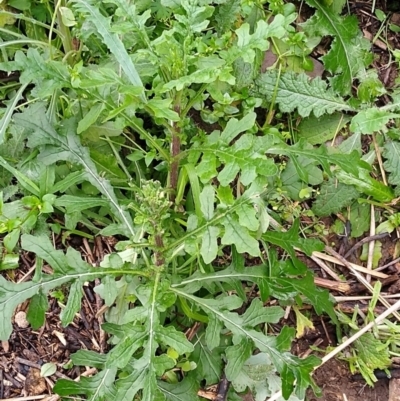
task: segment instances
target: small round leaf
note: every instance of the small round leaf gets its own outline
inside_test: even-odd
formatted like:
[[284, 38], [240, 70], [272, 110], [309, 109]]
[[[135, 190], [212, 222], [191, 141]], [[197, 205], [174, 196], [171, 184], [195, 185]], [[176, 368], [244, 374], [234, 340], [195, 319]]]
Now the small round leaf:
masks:
[[52, 363], [44, 363], [46, 364], [42, 365], [40, 375], [41, 373], [41, 377], [48, 377], [52, 375], [57, 371], [57, 368], [56, 364]]

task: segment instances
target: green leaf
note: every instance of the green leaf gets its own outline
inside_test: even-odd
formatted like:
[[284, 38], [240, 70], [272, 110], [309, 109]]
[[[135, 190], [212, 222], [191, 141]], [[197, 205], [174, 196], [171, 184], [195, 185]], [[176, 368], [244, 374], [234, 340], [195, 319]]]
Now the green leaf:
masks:
[[104, 104], [100, 103], [96, 103], [98, 104], [93, 105], [88, 112], [84, 115], [83, 119], [79, 121], [77, 129], [77, 133], [80, 134], [85, 131], [92, 125], [96, 122], [104, 108]]
[[146, 106], [151, 110], [156, 118], [163, 118], [167, 119], [171, 121], [179, 121], [180, 117], [178, 113], [170, 108], [173, 98], [167, 99], [162, 99], [154, 98], [149, 100]]
[[380, 202], [389, 202], [395, 197], [393, 190], [389, 187], [378, 181], [372, 178], [366, 170], [360, 169], [357, 176], [352, 175], [345, 172], [339, 169], [335, 174], [339, 181], [347, 185], [351, 185], [355, 187], [358, 191], [370, 196], [371, 196], [376, 200]]
[[314, 367], [319, 363], [317, 358], [311, 357], [301, 360], [286, 352], [282, 353], [277, 350], [275, 338], [266, 335], [249, 327], [243, 323], [243, 318], [236, 313], [226, 311], [232, 309], [236, 307], [231, 301], [233, 297], [222, 297], [218, 299], [210, 299], [200, 298], [180, 290], [174, 287], [174, 291], [180, 296], [184, 297], [198, 305], [208, 314], [210, 318], [217, 319], [233, 334], [233, 341], [238, 347], [232, 349], [228, 363], [232, 365], [231, 371], [236, 374], [242, 367], [245, 361], [241, 360], [238, 349], [248, 352], [246, 344], [240, 347], [238, 343], [247, 344], [252, 344], [262, 352], [266, 352], [269, 356], [278, 372], [282, 374], [283, 381], [290, 378], [290, 385], [297, 379], [297, 386], [296, 391], [304, 396], [306, 388], [313, 383], [310, 374]]
[[201, 210], [203, 215], [206, 220], [211, 220], [214, 214], [214, 213], [215, 191], [212, 185], [205, 185], [200, 195], [200, 204]]
[[219, 34], [224, 33], [230, 29], [233, 24], [237, 19], [240, 11], [240, 7], [241, 3], [240, 0], [232, 0], [228, 1], [216, 8], [215, 18], [216, 24], [216, 29]]
[[187, 340], [186, 336], [182, 332], [178, 332], [173, 326], [166, 327], [159, 325], [155, 333], [155, 338], [161, 343], [169, 346], [175, 349], [180, 355], [184, 355], [185, 353], [192, 352], [194, 348], [192, 344]]
[[64, 178], [60, 181], [56, 182], [49, 192], [53, 193], [57, 193], [58, 192], [63, 193], [72, 186], [85, 180], [86, 173], [82, 171], [76, 171], [70, 173]]
[[226, 356], [228, 360], [225, 370], [226, 376], [229, 381], [232, 381], [236, 379], [240, 373], [243, 366], [247, 359], [251, 356], [252, 352], [252, 342], [248, 339], [244, 339], [239, 343], [226, 348]]
[[82, 287], [83, 283], [78, 280], [74, 281], [69, 290], [69, 294], [67, 303], [65, 307], [61, 312], [60, 317], [63, 328], [68, 325], [72, 322], [74, 318], [76, 313], [80, 310], [81, 304], [82, 294], [83, 296]]
[[264, 323], [278, 323], [280, 319], [284, 316], [285, 312], [282, 308], [277, 306], [273, 306], [266, 308], [263, 306], [263, 302], [255, 297], [252, 302], [250, 306], [242, 316], [243, 318], [243, 324], [249, 327], [254, 327], [259, 324]]
[[38, 295], [34, 301], [38, 306], [37, 312], [32, 307], [32, 319], [35, 325], [39, 324], [43, 319], [43, 313], [46, 309], [47, 300], [44, 299], [49, 291], [75, 279], [86, 281], [92, 280], [99, 276], [112, 273], [109, 269], [95, 270], [91, 268], [88, 264], [81, 259], [79, 252], [69, 248], [66, 256], [60, 251], [54, 249], [47, 237], [35, 236], [24, 234], [21, 238], [21, 244], [23, 249], [34, 253], [39, 257], [47, 261], [54, 270], [54, 275], [49, 275], [43, 274], [40, 282], [18, 283], [10, 283], [0, 276], [0, 313], [3, 318], [3, 322], [0, 326], [0, 340], [7, 340], [12, 331], [11, 318], [16, 307], [20, 304], [28, 299]]
[[47, 295], [40, 291], [39, 293], [34, 295], [31, 300], [29, 306], [27, 314], [27, 319], [31, 325], [34, 330], [39, 328], [44, 325], [45, 319], [45, 312], [47, 311], [49, 304], [48, 305]]
[[221, 239], [221, 243], [225, 245], [234, 245], [240, 254], [246, 252], [253, 256], [258, 256], [260, 252], [259, 248], [259, 244], [257, 240], [252, 237], [245, 228], [240, 225], [237, 220], [228, 215], [224, 219], [222, 223], [225, 228], [225, 233]]
[[164, 381], [158, 382], [161, 392], [165, 395], [166, 400], [171, 401], [201, 401], [197, 394], [199, 386], [199, 382], [195, 380], [194, 375], [189, 374], [182, 381], [177, 384], [173, 383], [168, 383]]
[[331, 81], [333, 88], [340, 93], [344, 95], [349, 94], [354, 79], [365, 70], [365, 66], [367, 62], [367, 53], [370, 48], [370, 43], [366, 40], [362, 38], [358, 25], [357, 19], [354, 15], [343, 18], [328, 7], [315, 0], [306, 0], [307, 4], [317, 9], [313, 17], [309, 19], [302, 25], [304, 30], [312, 37], [319, 36], [330, 36], [334, 38], [330, 50], [322, 59], [326, 69], [334, 75]]
[[128, 332], [129, 334], [108, 353], [107, 363], [106, 366], [111, 368], [112, 367], [116, 367], [122, 369], [128, 364], [132, 357], [135, 351], [142, 346], [145, 338], [144, 330], [137, 331], [135, 330], [129, 330]]
[[384, 145], [383, 156], [386, 160], [383, 165], [386, 171], [390, 173], [388, 179], [389, 183], [393, 185], [400, 186], [400, 143], [396, 141], [387, 140]]
[[391, 364], [391, 361], [388, 346], [384, 344], [378, 339], [376, 339], [372, 333], [367, 332], [354, 342], [354, 347], [357, 357], [357, 363], [365, 379], [372, 385], [376, 380], [374, 373], [374, 370], [379, 369], [383, 370], [388, 368]]
[[202, 236], [200, 253], [204, 261], [204, 263], [208, 264], [212, 262], [216, 259], [218, 251], [218, 243], [217, 241], [220, 230], [218, 227], [208, 226]]
[[[74, 133], [76, 126], [73, 121], [65, 122], [64, 127], [67, 131], [65, 136], [60, 134], [55, 130], [46, 117], [46, 112], [42, 104], [35, 104], [27, 109], [24, 113], [20, 113], [14, 117], [18, 124], [24, 127], [31, 128], [34, 132], [30, 135], [28, 146], [35, 147], [42, 145], [53, 145], [54, 148], [50, 154], [43, 151], [41, 160], [46, 164], [52, 164], [61, 160], [65, 160], [82, 165], [86, 172], [86, 179], [100, 191], [109, 201], [116, 214], [120, 219], [127, 236], [135, 234], [131, 217], [120, 205], [113, 188], [108, 181], [99, 175], [95, 165], [91, 159], [87, 148], [85, 148], [80, 144], [79, 137]], [[47, 152], [52, 148], [48, 147]]]
[[340, 113], [335, 113], [331, 115], [324, 115], [318, 118], [313, 115], [303, 119], [298, 126], [298, 136], [307, 140], [310, 144], [314, 145], [323, 143], [334, 138], [335, 135], [346, 125], [350, 118]]
[[4, 168], [13, 174], [13, 175], [18, 181], [21, 186], [29, 192], [34, 195], [38, 197], [40, 196], [40, 189], [35, 183], [22, 173], [10, 165], [4, 158], [0, 156], [0, 166]]
[[53, 375], [57, 370], [57, 365], [54, 363], [46, 363], [41, 366], [41, 368], [40, 373], [41, 377], [48, 377]]
[[57, 198], [54, 204], [57, 207], [64, 207], [68, 213], [74, 213], [78, 212], [95, 207], [105, 207], [109, 206], [109, 202], [103, 199], [96, 197], [89, 197], [68, 195], [64, 195]]
[[63, 379], [58, 380], [53, 389], [55, 393], [61, 396], [66, 396], [80, 394], [86, 395], [90, 401], [94, 401], [113, 400], [117, 399], [114, 384], [116, 377], [117, 370], [115, 367], [110, 369], [104, 369], [90, 378], [82, 377], [79, 382]]
[[291, 255], [293, 259], [296, 259], [295, 251], [294, 248], [296, 247], [300, 249], [304, 252], [309, 256], [315, 251], [321, 251], [325, 248], [322, 242], [316, 239], [305, 239], [299, 237], [299, 221], [297, 218], [288, 232], [275, 232], [269, 231], [263, 234], [263, 239], [268, 242], [272, 243], [280, 247], [285, 250]]
[[222, 370], [222, 360], [221, 355], [224, 351], [224, 347], [214, 347], [211, 351], [208, 347], [205, 341], [204, 332], [196, 334], [194, 341], [195, 345], [194, 351], [191, 355], [191, 360], [193, 360], [197, 365], [195, 372], [199, 381], [201, 380], [205, 380], [207, 386], [213, 384], [217, 383], [220, 379]]
[[294, 145], [290, 146], [282, 142], [268, 149], [268, 153], [281, 155], [283, 154], [289, 156], [295, 164], [297, 172], [303, 181], [308, 182], [308, 174], [297, 162], [297, 157], [302, 156], [310, 160], [314, 160], [320, 164], [328, 175], [332, 176], [331, 165], [338, 166], [348, 173], [357, 176], [361, 168], [366, 169], [371, 168], [368, 164], [360, 159], [358, 152], [354, 150], [352, 153], [348, 154], [333, 153], [329, 154], [326, 147], [322, 146], [315, 148], [308, 144], [302, 139]]
[[371, 108], [364, 110], [360, 111], [357, 115], [353, 117], [350, 127], [351, 131], [356, 133], [367, 134], [371, 134], [381, 130], [385, 132], [387, 131], [386, 125], [391, 119], [400, 117], [400, 114], [390, 113], [384, 110], [381, 110], [377, 108]]
[[313, 206], [314, 213], [318, 216], [327, 216], [331, 214], [337, 213], [345, 207], [349, 206], [359, 195], [359, 193], [354, 186], [346, 185], [332, 178], [322, 184]]
[[[247, 389], [251, 391], [251, 393], [256, 401], [263, 401], [273, 395], [281, 389], [282, 385], [282, 381], [272, 363], [271, 360], [266, 353], [259, 353], [256, 355], [252, 355], [245, 363], [236, 379], [232, 383], [235, 390], [240, 393], [244, 393]], [[290, 395], [289, 401], [303, 401], [304, 397], [298, 398], [294, 395]], [[283, 400], [282, 396], [279, 401]]]
[[0, 146], [4, 141], [5, 135], [13, 114], [18, 103], [22, 97], [25, 90], [29, 83], [25, 83], [27, 84], [21, 85], [21, 86], [12, 99], [8, 104], [6, 109], [0, 121]]
[[76, 25], [76, 23], [72, 10], [66, 7], [61, 7], [59, 8], [63, 24], [68, 27], [72, 27], [72, 26]]
[[[98, 8], [89, 1], [75, 0], [73, 2], [76, 9], [84, 14], [87, 22], [90, 22], [101, 36], [103, 41], [114, 56], [116, 60], [126, 74], [131, 83], [138, 88], [144, 89], [143, 84], [130, 57], [129, 56], [122, 42], [116, 33], [111, 33], [110, 21], [105, 18], [100, 12]], [[143, 92], [140, 96], [142, 102], [146, 103], [146, 98]]]
[[235, 139], [239, 134], [254, 127], [256, 116], [255, 112], [250, 112], [244, 116], [240, 121], [234, 118], [229, 119], [227, 124], [221, 135], [220, 139], [225, 145], [229, 145], [231, 141]]
[[107, 359], [107, 355], [96, 353], [98, 352], [87, 350], [82, 349], [71, 355], [71, 359], [74, 365], [79, 366], [92, 366], [100, 369], [104, 368]]
[[246, 227], [248, 230], [253, 231], [257, 231], [259, 227], [259, 222], [256, 217], [257, 213], [255, 206], [247, 203], [242, 203], [235, 211], [239, 219], [239, 223], [242, 227]]
[[0, 260], [0, 271], [3, 270], [15, 269], [19, 267], [19, 258], [20, 258], [18, 254], [5, 254], [7, 255], [3, 255], [2, 260]]
[[327, 88], [327, 84], [321, 79], [317, 77], [312, 80], [305, 74], [297, 74], [293, 72], [286, 72], [279, 75], [277, 70], [271, 70], [259, 76], [255, 82], [256, 87], [255, 92], [265, 97], [268, 102], [275, 101], [280, 107], [280, 112], [290, 113], [297, 109], [301, 117], [308, 117], [312, 111], [317, 118], [327, 113], [331, 114], [337, 111], [351, 110], [352, 108], [332, 90]]

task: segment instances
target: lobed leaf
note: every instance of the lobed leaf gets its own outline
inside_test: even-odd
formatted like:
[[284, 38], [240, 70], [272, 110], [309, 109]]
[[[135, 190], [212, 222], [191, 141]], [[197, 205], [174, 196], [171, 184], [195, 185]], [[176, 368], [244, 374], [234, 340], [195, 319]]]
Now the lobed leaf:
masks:
[[306, 0], [307, 4], [316, 9], [314, 16], [302, 24], [304, 30], [311, 36], [329, 36], [333, 37], [331, 48], [327, 54], [322, 59], [326, 69], [334, 75], [331, 81], [333, 88], [340, 93], [344, 95], [349, 94], [354, 79], [364, 71], [367, 63], [370, 44], [367, 40], [363, 39], [359, 30], [357, 18], [353, 16], [342, 17], [329, 6], [315, 0]]
[[357, 115], [353, 117], [351, 123], [350, 128], [354, 133], [369, 134], [382, 130], [383, 131], [387, 131], [386, 124], [392, 119], [400, 117], [400, 114], [393, 113], [383, 110], [376, 108], [371, 108], [364, 110], [360, 111]]
[[293, 72], [286, 72], [279, 75], [277, 70], [272, 70], [260, 75], [256, 80], [254, 92], [259, 95], [263, 96], [269, 102], [273, 101], [278, 104], [281, 112], [290, 113], [297, 110], [301, 117], [306, 117], [313, 113], [317, 118], [327, 113], [331, 114], [337, 111], [349, 111], [353, 109], [340, 97], [331, 89], [327, 89], [327, 85], [321, 78], [315, 78], [312, 80], [305, 74], [297, 74]]
[[[97, 7], [93, 5], [90, 1], [77, 0], [73, 0], [74, 6], [77, 10], [83, 13], [88, 21], [90, 21], [101, 36], [104, 42], [113, 54], [130, 81], [133, 85], [139, 88], [144, 89], [141, 79], [136, 69], [123, 44], [116, 33], [112, 33], [109, 20], [102, 15]], [[140, 98], [144, 104], [146, 102], [146, 97], [142, 91]]]

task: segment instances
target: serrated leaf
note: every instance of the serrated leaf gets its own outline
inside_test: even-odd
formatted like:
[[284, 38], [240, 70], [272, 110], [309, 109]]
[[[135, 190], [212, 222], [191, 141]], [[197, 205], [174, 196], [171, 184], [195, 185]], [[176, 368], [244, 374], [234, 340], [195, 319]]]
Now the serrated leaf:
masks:
[[194, 348], [192, 344], [188, 341], [184, 333], [178, 331], [172, 326], [165, 327], [160, 325], [157, 329], [155, 333], [155, 338], [162, 343], [169, 346], [173, 348], [181, 355], [183, 355], [188, 352], [192, 352]]
[[327, 216], [338, 212], [352, 203], [359, 195], [359, 193], [354, 186], [350, 186], [339, 182], [333, 178], [322, 184], [313, 206], [314, 213], [318, 216]]
[[114, 400], [116, 396], [116, 390], [114, 384], [116, 378], [117, 368], [113, 368], [109, 369], [105, 369], [89, 378], [85, 377], [81, 377], [79, 383], [71, 380], [61, 379], [57, 381], [53, 389], [55, 393], [61, 396], [66, 396], [79, 394], [83, 394], [87, 396], [89, 401], [93, 401]]
[[[180, 296], [184, 297], [198, 305], [210, 316], [214, 316], [228, 328], [233, 333], [233, 341], [238, 344], [242, 341], [249, 342], [250, 340], [257, 349], [268, 354], [278, 372], [282, 374], [283, 379], [291, 378], [290, 386], [297, 379], [297, 386], [296, 391], [304, 396], [306, 388], [313, 383], [310, 374], [315, 366], [319, 363], [318, 359], [314, 357], [310, 357], [304, 360], [300, 360], [289, 353], [282, 353], [277, 350], [276, 345], [276, 341], [274, 337], [267, 336], [262, 333], [244, 326], [242, 317], [233, 312], [227, 312], [227, 304], [230, 304], [229, 297], [223, 297], [216, 300], [201, 298], [186, 293], [175, 288], [174, 291]], [[235, 364], [236, 352], [234, 352], [232, 363], [236, 365], [233, 371], [236, 372], [239, 366], [242, 367], [244, 362], [238, 360]], [[234, 305], [230, 305], [230, 309]]]
[[242, 203], [235, 211], [238, 216], [239, 220], [239, 224], [244, 227], [245, 227], [251, 231], [257, 231], [259, 227], [259, 222], [256, 217], [257, 212], [254, 206], [247, 203]]
[[388, 347], [383, 344], [380, 340], [376, 339], [372, 333], [367, 332], [354, 342], [354, 348], [357, 353], [357, 359], [359, 358], [358, 364], [361, 368], [364, 378], [372, 384], [376, 379], [374, 375], [374, 369], [387, 369], [391, 364], [390, 356]]
[[221, 355], [224, 351], [224, 348], [220, 347], [216, 347], [212, 350], [209, 349], [205, 341], [204, 333], [197, 333], [195, 339], [195, 347], [193, 352], [191, 355], [191, 359], [198, 365], [194, 373], [196, 374], [199, 380], [206, 380], [206, 385], [210, 385], [218, 382], [221, 376], [222, 368], [222, 360]]
[[122, 369], [126, 366], [132, 357], [133, 353], [143, 344], [146, 334], [142, 331], [139, 331], [135, 334], [132, 332], [119, 343], [109, 352], [106, 366], [110, 368], [114, 367]]
[[240, 9], [240, 0], [230, 0], [216, 8], [215, 17], [216, 23], [217, 21], [216, 28], [218, 33], [221, 34], [227, 31], [237, 19]]
[[389, 202], [395, 197], [393, 190], [389, 187], [378, 181], [372, 178], [366, 170], [360, 169], [357, 176], [352, 175], [345, 172], [341, 170], [337, 171], [335, 174], [339, 181], [347, 185], [353, 185], [358, 191], [370, 196], [380, 202]]
[[362, 39], [358, 26], [357, 18], [353, 16], [342, 17], [338, 14], [334, 12], [328, 7], [315, 0], [307, 0], [306, 2], [312, 7], [317, 9], [316, 13], [302, 25], [304, 30], [311, 36], [331, 36], [334, 38], [329, 51], [322, 59], [326, 69], [335, 75], [331, 80], [332, 85], [339, 93], [344, 94], [350, 93], [352, 83], [359, 73], [364, 72], [366, 61], [366, 52], [370, 45], [367, 41]]
[[277, 104], [279, 104], [281, 112], [289, 113], [297, 110], [302, 117], [307, 117], [313, 112], [316, 117], [319, 117], [326, 113], [331, 114], [337, 111], [351, 110], [350, 106], [332, 90], [327, 88], [327, 84], [319, 78], [310, 79], [306, 74], [298, 74], [291, 72], [286, 72], [279, 75], [277, 70], [271, 70], [259, 76], [255, 82], [256, 87], [255, 92], [265, 97], [269, 102], [274, 99]]
[[324, 115], [318, 118], [312, 115], [302, 120], [298, 126], [298, 136], [305, 139], [312, 145], [321, 144], [329, 140], [333, 139], [336, 134], [346, 125], [350, 118], [340, 113], [335, 113], [331, 115]]
[[242, 227], [235, 219], [228, 215], [225, 218], [222, 223], [225, 228], [225, 233], [221, 239], [221, 243], [225, 245], [229, 245], [234, 244], [239, 253], [243, 253], [246, 252], [253, 256], [258, 256], [260, 252], [259, 247], [258, 241], [249, 234], [246, 228]]
[[[0, 326], [0, 340], [7, 340], [12, 331], [11, 318], [16, 307], [20, 304], [36, 295], [41, 291], [43, 297], [51, 290], [75, 279], [91, 281], [91, 280], [102, 275], [110, 274], [111, 270], [105, 269], [96, 271], [80, 258], [79, 252], [69, 248], [66, 256], [62, 252], [54, 249], [47, 237], [35, 236], [24, 234], [21, 238], [21, 244], [23, 249], [32, 252], [49, 263], [54, 270], [54, 275], [43, 274], [40, 282], [20, 283], [13, 283], [6, 280], [0, 276], [0, 313], [3, 318], [3, 322]], [[41, 305], [39, 311], [45, 310], [44, 300], [40, 300]], [[40, 315], [38, 314], [34, 319], [38, 324]]]
[[178, 113], [170, 108], [173, 99], [169, 98], [165, 99], [161, 99], [153, 98], [148, 101], [147, 106], [153, 113], [154, 117], [167, 119], [171, 121], [179, 121], [180, 118]]
[[240, 373], [243, 366], [247, 359], [251, 356], [252, 352], [252, 342], [246, 338], [239, 342], [239, 343], [226, 348], [226, 355], [228, 362], [225, 369], [226, 376], [229, 381], [235, 380]]
[[107, 359], [107, 355], [98, 353], [94, 351], [82, 349], [71, 355], [71, 359], [74, 365], [81, 366], [91, 366], [100, 369], [104, 368]]
[[47, 261], [56, 273], [67, 274], [70, 270], [67, 259], [64, 253], [60, 250], [55, 250], [47, 237], [43, 236], [34, 236], [26, 234], [23, 234], [21, 238], [22, 243], [22, 247], [26, 250], [33, 252], [38, 256]]
[[299, 248], [303, 251], [309, 256], [315, 251], [321, 251], [325, 248], [322, 242], [316, 239], [305, 239], [299, 237], [299, 221], [300, 220], [296, 219], [293, 224], [289, 231], [283, 232], [276, 232], [268, 231], [263, 234], [263, 239], [268, 242], [272, 243], [280, 247], [285, 250], [291, 255], [293, 259], [296, 259], [294, 248]]
[[320, 164], [328, 175], [332, 177], [331, 165], [340, 166], [344, 171], [357, 177], [360, 168], [366, 169], [370, 168], [368, 164], [360, 159], [358, 152], [354, 150], [351, 154], [345, 154], [335, 153], [329, 154], [326, 147], [320, 145], [318, 148], [314, 148], [303, 139], [302, 139], [294, 145], [290, 146], [282, 142], [269, 148], [267, 152], [273, 154], [286, 155], [290, 157], [293, 162], [300, 177], [303, 181], [308, 182], [308, 174], [297, 161], [297, 156], [302, 156], [310, 160], [314, 160]]
[[376, 108], [370, 108], [365, 110], [360, 111], [357, 115], [353, 117], [350, 126], [351, 131], [355, 133], [368, 134], [373, 134], [373, 133], [381, 130], [385, 132], [387, 131], [386, 125], [391, 119], [400, 117], [400, 114], [392, 113]]
[[252, 302], [249, 307], [246, 311], [242, 316], [243, 320], [243, 324], [248, 327], [254, 327], [259, 324], [264, 323], [278, 323], [280, 319], [285, 315], [284, 311], [281, 307], [277, 306], [271, 306], [267, 308], [263, 306], [263, 302], [259, 299], [255, 298]]

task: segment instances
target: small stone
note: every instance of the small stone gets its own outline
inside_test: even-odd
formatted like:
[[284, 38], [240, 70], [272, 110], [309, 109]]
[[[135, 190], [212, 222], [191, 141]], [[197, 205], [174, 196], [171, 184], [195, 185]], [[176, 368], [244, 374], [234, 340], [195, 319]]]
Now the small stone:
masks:
[[15, 318], [14, 317], [15, 322], [19, 328], [25, 328], [29, 327], [29, 323], [26, 318], [26, 313], [23, 311], [21, 311], [16, 313]]

